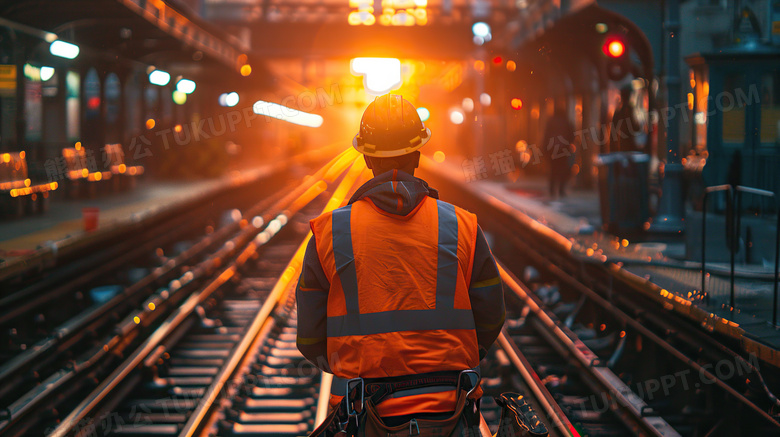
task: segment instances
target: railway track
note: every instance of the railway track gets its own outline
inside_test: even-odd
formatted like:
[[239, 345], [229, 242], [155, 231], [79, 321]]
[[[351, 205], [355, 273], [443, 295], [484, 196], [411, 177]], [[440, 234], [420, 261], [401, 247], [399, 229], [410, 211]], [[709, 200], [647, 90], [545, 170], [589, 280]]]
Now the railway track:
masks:
[[606, 365], [599, 361], [599, 357], [560, 318], [572, 316], [574, 307], [551, 308], [502, 266], [500, 272], [507, 289], [508, 321], [499, 339], [499, 344], [517, 366], [532, 389], [543, 401], [543, 410], [550, 419], [549, 423], [559, 431], [594, 436], [681, 436], [678, 432], [663, 419], [654, 414], [648, 414], [648, 405], [638, 396]]
[[[0, 399], [5, 407], [5, 415], [0, 416], [0, 429], [4, 429], [10, 422], [33, 405], [45, 387], [76, 369], [76, 363], [88, 364], [91, 360], [79, 359], [83, 355], [96, 356], [103, 347], [101, 340], [120, 331], [126, 342], [130, 342], [141, 333], [146, 326], [135, 322], [134, 310], [143, 305], [160, 310], [155, 314], [161, 314], [178, 301], [180, 293], [172, 293], [164, 299], [159, 299], [160, 287], [186, 277], [193, 283], [217, 265], [220, 256], [226, 256], [230, 251], [221, 246], [244, 225], [238, 219], [215, 230], [207, 221], [207, 233], [198, 240], [186, 240], [180, 253], [170, 257], [165, 257], [163, 247], [175, 247], [175, 237], [185, 234], [192, 235], [192, 230], [175, 221], [174, 225], [180, 226], [185, 230], [164, 235], [146, 242], [140, 241], [136, 248], [118, 260], [134, 259], [130, 264], [145, 274], [126, 286], [112, 285], [114, 295], [98, 300], [83, 291], [84, 279], [64, 284], [54, 292], [64, 294], [56, 298], [76, 301], [74, 303], [48, 304], [49, 312], [57, 313], [57, 317], [50, 320], [46, 318], [33, 329], [28, 328], [21, 344], [26, 347], [3, 349], [7, 353], [0, 368]], [[115, 284], [118, 277], [126, 276], [127, 266], [110, 261], [99, 273], [94, 273], [93, 286], [104, 281]], [[22, 334], [17, 327], [25, 322], [23, 318], [36, 319], [35, 312], [21, 311], [9, 306], [6, 314], [17, 311], [17, 315], [9, 319], [10, 328], [18, 339]], [[265, 205], [261, 203], [243, 212], [250, 217]], [[148, 262], [150, 258], [154, 262], [143, 269], [138, 269], [139, 263]], [[72, 362], [69, 369], [63, 368], [61, 364]], [[240, 216], [238, 209], [226, 210]], [[26, 393], [20, 398], [14, 398], [20, 393]], [[213, 210], [205, 219], [215, 215]]]
[[[612, 268], [593, 257], [578, 257], [572, 249], [576, 244], [500, 202], [424, 165], [424, 177], [440, 190], [444, 199], [448, 196], [477, 214], [484, 229], [496, 237], [492, 248], [497, 257], [508, 261], [501, 275], [507, 285], [515, 282], [511, 295], [521, 299], [520, 314], [525, 316], [508, 323], [503, 342], [514, 336], [517, 351], [529, 350], [526, 360], [580, 434], [599, 435], [623, 432], [633, 435], [773, 435], [780, 433], [780, 403], [773, 394], [779, 387], [779, 370], [739, 351], [738, 345], [680, 317], [637, 291], [633, 285], [622, 281]], [[529, 329], [536, 331], [539, 335], [524, 337]], [[517, 333], [511, 331], [513, 324], [521, 324]], [[513, 274], [523, 278], [523, 284], [515, 279]]]
[[[107, 426], [103, 435], [121, 436], [136, 435], [179, 435], [191, 417], [197, 417], [199, 409], [207, 406], [207, 393], [213, 393], [224, 380], [220, 376], [226, 374], [231, 366], [231, 354], [241, 341], [262, 305], [269, 297], [275, 282], [284, 272], [287, 262], [294, 254], [297, 248], [294, 242], [286, 241], [281, 243], [277, 241], [262, 251], [262, 257], [243, 271], [240, 280], [225, 286], [221, 297], [213, 296], [203, 317], [193, 316], [177, 330], [185, 332], [176, 339], [178, 332], [173, 332], [165, 347], [158, 347], [143, 360], [137, 376], [128, 378], [125, 384], [132, 387], [113, 389], [118, 394], [129, 392], [125, 399], [106, 400], [105, 404], [112, 407], [109, 412], [105, 406], [97, 416], [106, 419], [102, 421]], [[250, 365], [250, 372], [263, 373], [261, 382], [246, 378], [250, 382], [237, 393], [246, 397], [245, 405], [251, 406], [259, 412], [279, 410], [280, 405], [267, 404], [263, 410], [263, 399], [276, 390], [267, 390], [274, 382], [267, 379], [273, 375], [272, 369], [281, 369], [289, 359], [302, 358], [295, 347], [295, 314], [290, 314], [293, 302], [288, 302], [275, 311], [272, 323], [278, 320], [293, 326], [275, 326], [265, 333], [267, 339], [255, 362]], [[293, 418], [281, 415], [271, 415], [260, 419], [263, 425], [278, 430], [278, 425], [290, 426]], [[258, 433], [257, 419], [241, 417], [244, 428], [249, 427]], [[306, 417], [301, 413], [294, 429], [305, 434]], [[309, 391], [314, 390], [312, 378], [298, 378]], [[236, 386], [228, 384], [222, 388], [236, 390]]]
[[[6, 333], [13, 333], [13, 346], [4, 349], [3, 363], [0, 367], [0, 402], [12, 402], [12, 395], [36, 386], [56, 371], [59, 364], [73, 359], [93, 348], [101, 337], [108, 335], [117, 322], [155, 293], [155, 289], [182, 276], [199, 264], [204, 272], [210, 268], [203, 261], [241, 228], [240, 219], [214, 229], [213, 225], [221, 211], [237, 216], [243, 216], [238, 209], [223, 209], [218, 207], [216, 211], [204, 212], [205, 221], [193, 220], [193, 224], [184, 226], [177, 220], [163, 227], [163, 233], [155, 233], [155, 237], [145, 241], [141, 238], [135, 242], [135, 247], [90, 273], [88, 279], [81, 277], [40, 293], [44, 297], [18, 306], [5, 305], [1, 317]], [[84, 288], [106, 283], [110, 294], [102, 296], [84, 292]], [[262, 203], [244, 210], [243, 214], [251, 218], [263, 207]], [[40, 287], [35, 284], [8, 297], [13, 298]], [[206, 234], [197, 239], [194, 230], [203, 228], [207, 228]], [[118, 278], [134, 281], [125, 286]], [[106, 258], [107, 253], [98, 253]], [[45, 308], [39, 308], [49, 301]]]
[[[296, 250], [278, 233], [291, 234], [293, 239], [300, 238], [313, 214], [297, 214], [327, 188], [326, 181], [332, 181], [354, 161], [354, 157], [343, 154], [268, 208], [257, 225], [246, 224], [239, 235], [223, 245], [235, 253], [208, 258], [217, 261], [218, 267], [203, 275], [204, 280], [193, 287], [164, 319], [153, 325], [153, 331], [136, 347], [125, 350], [120, 363], [105, 367], [109, 371], [94, 379], [98, 386], [85, 393], [67, 393], [68, 402], [61, 402], [68, 416], [58, 414], [51, 420], [17, 421], [8, 435], [79, 435], [95, 431], [101, 435], [146, 435], [192, 433], [209, 423], [214, 423], [216, 407], [236, 394], [239, 386], [233, 379], [238, 373], [245, 374], [251, 370], [249, 349], [258, 347], [259, 334], [271, 321], [285, 319], [279, 311], [296, 278], [305, 245]], [[350, 188], [363, 173], [364, 167], [354, 164], [342, 182], [327, 207], [332, 208], [342, 203]], [[291, 251], [298, 265], [297, 270], [285, 262]], [[144, 313], [137, 316], [143, 325], [150, 313], [147, 304]], [[192, 279], [179, 278], [182, 283]], [[291, 350], [297, 352], [293, 341]], [[271, 363], [277, 358], [268, 356]]]
[[[55, 423], [61, 416], [60, 411], [69, 411], [75, 399], [87, 393], [120, 362], [124, 355], [137, 346], [164, 321], [167, 316], [188, 302], [187, 298], [210, 278], [226, 263], [237, 256], [246, 243], [259, 235], [266, 237], [280, 229], [285, 210], [300, 208], [295, 202], [302, 202], [323, 190], [324, 182], [311, 179], [284, 190], [279, 190], [260, 203], [244, 211], [245, 220], [237, 210], [230, 211], [241, 218], [195, 242], [175, 258], [167, 258], [146, 276], [129, 286], [108, 301], [90, 306], [50, 332], [41, 332], [41, 340], [4, 362], [0, 368], [0, 378], [2, 382], [3, 408], [0, 412], [0, 432], [10, 435], [26, 435], [46, 421], [33, 422], [28, 418], [37, 416], [50, 417]], [[266, 189], [274, 189], [280, 185], [277, 181], [266, 184]], [[254, 196], [264, 192], [255, 188]]]
[[[325, 205], [325, 211], [342, 205], [350, 192], [367, 174], [363, 165], [344, 153], [307, 181], [263, 210], [259, 227], [244, 224], [239, 233], [201, 262], [210, 262], [212, 267], [186, 271], [167, 292], [188, 289], [153, 318], [146, 299], [140, 311], [128, 315], [104, 344], [112, 359], [76, 364], [66, 370], [77, 389], [58, 381], [56, 389], [39, 389], [25, 399], [37, 401], [24, 415], [12, 416], [3, 429], [8, 435], [225, 436], [248, 435], [306, 435], [324, 416], [331, 381], [302, 357], [295, 346], [296, 315], [293, 291], [308, 238], [306, 222], [322, 210], [321, 192], [349, 168]], [[523, 393], [554, 436], [647, 436], [746, 435], [772, 435], [778, 430], [771, 392], [758, 367], [706, 334], [632, 296], [595, 267], [557, 249], [543, 232], [531, 233], [502, 210], [464, 194], [486, 229], [503, 238], [493, 246], [495, 255], [512, 262], [500, 266], [507, 302], [507, 322], [496, 344], [482, 364], [483, 417], [495, 433], [501, 409], [491, 398], [507, 391]], [[709, 370], [725, 359], [746, 372], [738, 378], [721, 378]], [[132, 323], [148, 329], [130, 336], [122, 329]], [[164, 305], [159, 292], [151, 303]], [[739, 422], [738, 417], [750, 417], [750, 422]], [[203, 280], [193, 282], [193, 273]]]

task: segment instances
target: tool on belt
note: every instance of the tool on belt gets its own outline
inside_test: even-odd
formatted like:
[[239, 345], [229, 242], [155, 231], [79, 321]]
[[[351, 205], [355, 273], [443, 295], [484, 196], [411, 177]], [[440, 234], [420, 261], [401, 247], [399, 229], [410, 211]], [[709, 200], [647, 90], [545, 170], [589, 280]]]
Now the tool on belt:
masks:
[[[343, 401], [326, 418], [309, 437], [395, 437], [400, 436], [441, 437], [479, 434], [468, 431], [478, 429], [479, 423], [478, 400], [468, 399], [469, 395], [477, 388], [480, 377], [476, 370], [465, 370], [460, 372], [435, 372], [401, 377], [372, 379], [354, 378], [347, 381], [347, 391]], [[455, 387], [457, 398], [455, 410], [450, 417], [440, 420], [414, 418], [403, 424], [395, 426], [387, 426], [376, 412], [376, 406], [395, 392], [423, 389], [437, 386], [448, 386]]]
[[495, 437], [548, 437], [548, 431], [546, 427], [537, 416], [532, 408], [521, 394], [508, 392], [494, 398], [497, 404], [502, 407], [499, 430]]
[[[467, 399], [478, 385], [480, 378], [477, 372], [472, 369], [459, 372], [437, 372], [393, 378], [371, 379], [355, 378], [347, 381], [347, 393], [343, 400], [309, 437], [382, 437], [419, 436], [424, 437], [479, 436], [480, 413], [479, 408], [479, 400]], [[395, 392], [422, 389], [437, 386], [453, 386], [457, 392], [457, 399], [454, 413], [448, 418], [437, 420], [414, 418], [403, 424], [395, 426], [387, 426], [378, 415], [375, 407]], [[502, 409], [499, 429], [495, 437], [548, 437], [548, 430], [521, 394], [508, 392], [494, 398]]]

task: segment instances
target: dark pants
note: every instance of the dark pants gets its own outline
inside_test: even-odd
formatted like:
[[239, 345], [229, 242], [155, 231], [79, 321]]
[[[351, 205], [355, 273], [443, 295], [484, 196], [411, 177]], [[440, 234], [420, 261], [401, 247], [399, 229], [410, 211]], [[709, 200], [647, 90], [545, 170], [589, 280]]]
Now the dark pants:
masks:
[[566, 195], [565, 188], [569, 178], [570, 169], [566, 160], [559, 159], [551, 162], [549, 185], [549, 193], [552, 198], [565, 197]]

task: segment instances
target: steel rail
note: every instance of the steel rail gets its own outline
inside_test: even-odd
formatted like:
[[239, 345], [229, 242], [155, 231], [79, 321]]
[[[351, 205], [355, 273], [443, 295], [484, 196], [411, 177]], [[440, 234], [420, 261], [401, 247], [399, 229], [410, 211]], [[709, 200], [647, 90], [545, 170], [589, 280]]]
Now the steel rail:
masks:
[[[597, 304], [659, 346], [680, 361], [698, 371], [712, 381], [721, 389], [774, 426], [780, 428], [780, 424], [777, 420], [732, 387], [664, 340], [593, 290], [549, 260], [553, 255], [572, 260], [571, 251], [575, 244], [561, 235], [495, 197], [485, 195], [473, 188], [466, 186], [451, 176], [434, 168], [430, 160], [421, 161], [423, 170], [432, 172], [434, 178], [457, 188], [457, 194], [464, 196], [478, 209], [494, 210], [497, 214], [489, 217], [503, 228], [499, 233], [508, 239], [511, 244], [523, 252], [523, 256], [528, 256], [536, 265], [540, 266], [581, 294], [588, 296]], [[507, 230], [516, 228], [531, 229], [533, 236], [540, 238], [542, 242], [536, 241], [537, 244], [531, 244], [524, 241], [515, 234]], [[612, 264], [605, 269], [606, 273], [619, 280], [624, 280], [611, 269], [623, 270]], [[543, 255], [541, 248], [545, 249], [547, 256]], [[626, 281], [626, 285], [631, 289], [631, 284]], [[774, 402], [774, 396], [770, 396], [770, 401]]]
[[[34, 406], [43, 401], [54, 391], [70, 381], [79, 374], [89, 369], [110, 353], [122, 353], [115, 349], [126, 347], [125, 339], [137, 334], [140, 323], [135, 321], [134, 317], [145, 319], [160, 312], [147, 308], [128, 315], [115, 329], [115, 335], [104, 342], [104, 347], [99, 349], [91, 356], [75, 361], [71, 365], [52, 374], [43, 382], [25, 394], [5, 409], [7, 416], [0, 421], [0, 430], [7, 428], [20, 417], [28, 413]], [[151, 302], [157, 307], [185, 289], [196, 280], [208, 274], [219, 267], [223, 261], [236, 253], [236, 248], [246, 243], [256, 231], [251, 228], [244, 229], [239, 223], [242, 232], [226, 243], [214, 254], [188, 271], [176, 281], [180, 285], [169, 287], [165, 298], [160, 299], [153, 297]], [[270, 211], [285, 209], [298, 198], [305, 195], [306, 191], [316, 187], [323, 189], [322, 182], [318, 183], [315, 179], [310, 179], [285, 195], [282, 199], [271, 198], [276, 200]], [[259, 231], [261, 226], [271, 220], [273, 216], [272, 212], [265, 212], [255, 227]], [[168, 260], [166, 265], [172, 265], [174, 260]], [[256, 207], [252, 212], [258, 212]], [[121, 295], [116, 299], [122, 299]]]
[[151, 353], [155, 351], [162, 342], [204, 301], [236, 274], [240, 266], [257, 253], [257, 249], [268, 242], [289, 221], [286, 213], [297, 212], [289, 209], [304, 206], [296, 200], [305, 197], [313, 200], [312, 192], [321, 193], [327, 187], [322, 178], [329, 172], [338, 171], [333, 168], [345, 169], [342, 165], [343, 157], [350, 154], [352, 149], [348, 149], [338, 155], [312, 176], [307, 177], [301, 185], [271, 207], [272, 212], [282, 210], [276, 218], [265, 223], [264, 230], [251, 239], [237, 257], [225, 268], [220, 271], [205, 287], [189, 296], [185, 302], [178, 308], [116, 369], [59, 424], [49, 436], [60, 437], [67, 435], [73, 427], [83, 419], [94, 409]]
[[[156, 307], [160, 307], [181, 293], [196, 281], [219, 267], [223, 261], [236, 252], [236, 248], [242, 245], [242, 241], [247, 240], [254, 231], [250, 228], [245, 230], [239, 223], [240, 234], [220, 247], [218, 251], [186, 272], [177, 280], [171, 282], [180, 284], [169, 286], [164, 295], [154, 295], [144, 303], [144, 309], [129, 314], [115, 328], [113, 336], [105, 341], [103, 347], [95, 350], [93, 354], [74, 361], [68, 366], [53, 373], [45, 380], [5, 408], [6, 416], [0, 420], [0, 430], [6, 429], [44, 400], [52, 393], [72, 380], [79, 374], [88, 370], [110, 354], [122, 354], [121, 348], [127, 347], [127, 340], [137, 336], [142, 324], [133, 319], [137, 318], [145, 320], [158, 318], [163, 315]], [[260, 226], [271, 218], [270, 213], [266, 213], [261, 219]], [[296, 188], [292, 194], [297, 194], [310, 183]], [[278, 209], [287, 206], [277, 200], [274, 206]], [[168, 260], [165, 265], [157, 269], [161, 269], [166, 265], [173, 265], [173, 260]], [[154, 303], [155, 309], [149, 308], [148, 302]], [[20, 363], [14, 362], [12, 366], [16, 367]], [[123, 299], [122, 294], [114, 299]], [[272, 201], [277, 196], [271, 196]]]
[[286, 217], [280, 214], [277, 218], [269, 222], [262, 233], [258, 234], [267, 237], [261, 240], [254, 239], [243, 249], [236, 259], [229, 263], [227, 267], [221, 270], [206, 286], [189, 296], [182, 305], [178, 308], [116, 369], [66, 417], [50, 436], [65, 436], [73, 426], [83, 419], [114, 389], [153, 352], [192, 314], [194, 310], [235, 275], [240, 267], [253, 255], [259, 247], [265, 244], [283, 227]]
[[321, 373], [320, 390], [318, 397], [314, 428], [316, 429], [321, 423], [323, 423], [327, 416], [329, 407], [330, 393], [331, 393], [334, 375], [326, 372]]
[[679, 433], [660, 417], [644, 416], [643, 411], [647, 404], [632, 392], [611, 370], [598, 364], [601, 360], [592, 352], [572, 333], [559, 322], [555, 321], [547, 312], [543, 310], [543, 306], [528, 289], [499, 263], [499, 272], [503, 282], [522, 302], [528, 306], [541, 324], [543, 328], [539, 332], [554, 341], [572, 357], [576, 359], [581, 369], [589, 375], [589, 380], [597, 382], [601, 389], [605, 389], [621, 408], [630, 418], [624, 414], [618, 416], [632, 421], [626, 425], [636, 425], [645, 431], [646, 435], [680, 437]]
[[580, 437], [573, 425], [532, 367], [530, 363], [518, 347], [508, 334], [505, 327], [498, 337], [498, 343], [507, 355], [510, 361], [521, 374], [526, 383], [531, 389], [535, 395], [535, 399], [543, 406], [547, 417], [553, 424], [555, 429], [566, 431], [572, 436]]
[[480, 422], [479, 427], [480, 437], [492, 437], [492, 434], [483, 416], [480, 413]]
[[[77, 334], [89, 324], [97, 320], [123, 304], [129, 299], [140, 299], [136, 296], [156, 282], [176, 271], [185, 268], [186, 264], [209, 248], [223, 241], [240, 229], [240, 222], [235, 222], [221, 228], [212, 234], [206, 235], [191, 247], [152, 271], [148, 275], [126, 288], [110, 300], [102, 304], [88, 308], [53, 330], [51, 334], [40, 340], [31, 347], [0, 366], [0, 392], [6, 392], [19, 381], [9, 381], [11, 377], [20, 372], [29, 370], [36, 360], [40, 360], [53, 348]], [[246, 211], [244, 215], [251, 217], [266, 209], [274, 202], [278, 201], [285, 191], [279, 191]], [[159, 242], [152, 242], [150, 246], [155, 247]], [[148, 244], [139, 248], [148, 250]]]
[[[228, 380], [235, 371], [239, 363], [244, 360], [247, 355], [251, 350], [250, 346], [278, 304], [284, 300], [298, 277], [302, 268], [304, 254], [312, 235], [310, 230], [286, 267], [283, 274], [276, 283], [268, 297], [238, 344], [233, 350], [199, 403], [180, 432], [178, 437], [191, 437], [201, 428], [205, 418]], [[364, 161], [345, 154], [352, 162], [349, 170], [333, 193], [322, 212], [326, 213], [342, 205], [345, 201], [346, 194], [351, 190], [366, 168]], [[332, 168], [339, 169], [343, 159]], [[329, 176], [329, 171], [325, 178]]]
[[702, 366], [653, 332], [638, 321], [627, 314], [615, 305], [604, 298], [600, 294], [588, 287], [557, 265], [551, 262], [530, 245], [513, 235], [506, 235], [507, 239], [514, 245], [524, 251], [525, 255], [535, 260], [536, 265], [540, 265], [554, 276], [581, 294], [586, 296], [593, 302], [605, 309], [612, 315], [633, 328], [639, 333], [659, 346], [675, 358], [694, 369], [701, 375], [706, 377], [716, 385], [738, 401], [757, 413], [768, 422], [774, 426], [780, 428], [780, 423], [765, 411]]
[[[106, 250], [78, 261], [73, 266], [68, 266], [67, 271], [61, 270], [60, 273], [24, 288], [0, 299], [0, 308], [7, 309], [0, 314], [0, 324], [4, 324], [61, 296], [77, 288], [88, 284], [106, 273], [126, 265], [129, 261], [138, 258], [159, 245], [162, 240], [172, 240], [187, 231], [187, 227], [181, 225], [187, 222], [182, 218], [177, 220], [170, 220], [160, 224], [146, 233], [149, 237], [140, 236], [113, 246]], [[142, 246], [138, 244], [143, 238], [147, 240]], [[67, 281], [64, 285], [61, 281]]]

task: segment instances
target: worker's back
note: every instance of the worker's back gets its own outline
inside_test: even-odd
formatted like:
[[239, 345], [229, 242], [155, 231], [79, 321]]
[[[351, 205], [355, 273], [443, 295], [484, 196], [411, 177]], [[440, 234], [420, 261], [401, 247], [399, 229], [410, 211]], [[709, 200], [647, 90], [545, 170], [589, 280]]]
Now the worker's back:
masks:
[[[343, 378], [377, 378], [419, 374], [436, 371], [469, 369], [477, 366], [479, 360], [476, 333], [468, 292], [477, 227], [476, 217], [471, 213], [429, 196], [427, 187], [418, 179], [407, 176], [400, 180], [390, 172], [375, 179], [375, 185], [357, 196], [353, 203], [312, 221], [318, 256], [330, 284], [327, 306], [327, 347], [330, 366], [336, 376]], [[380, 414], [392, 415], [404, 410], [410, 401], [424, 401], [426, 412], [453, 410], [454, 393], [431, 394], [402, 401], [390, 399], [379, 405]]]
[[[478, 386], [478, 364], [498, 335], [504, 320], [503, 294], [496, 264], [474, 214], [437, 199], [438, 192], [413, 175], [419, 164], [420, 148], [430, 140], [431, 132], [422, 122], [413, 105], [399, 96], [388, 95], [377, 98], [364, 112], [359, 133], [353, 139], [353, 147], [362, 154], [375, 176], [358, 189], [346, 206], [311, 221], [314, 236], [307, 248], [297, 290], [298, 312], [298, 349], [322, 370], [335, 375], [330, 406], [335, 406], [348, 389], [345, 379], [355, 379], [357, 386], [350, 386], [348, 397], [312, 435], [335, 435], [351, 416], [349, 435], [356, 435], [355, 426], [367, 435], [385, 435], [393, 426], [435, 430], [441, 435], [456, 433], [459, 426], [478, 423], [478, 400], [482, 393]], [[360, 413], [352, 414], [355, 403]]]

